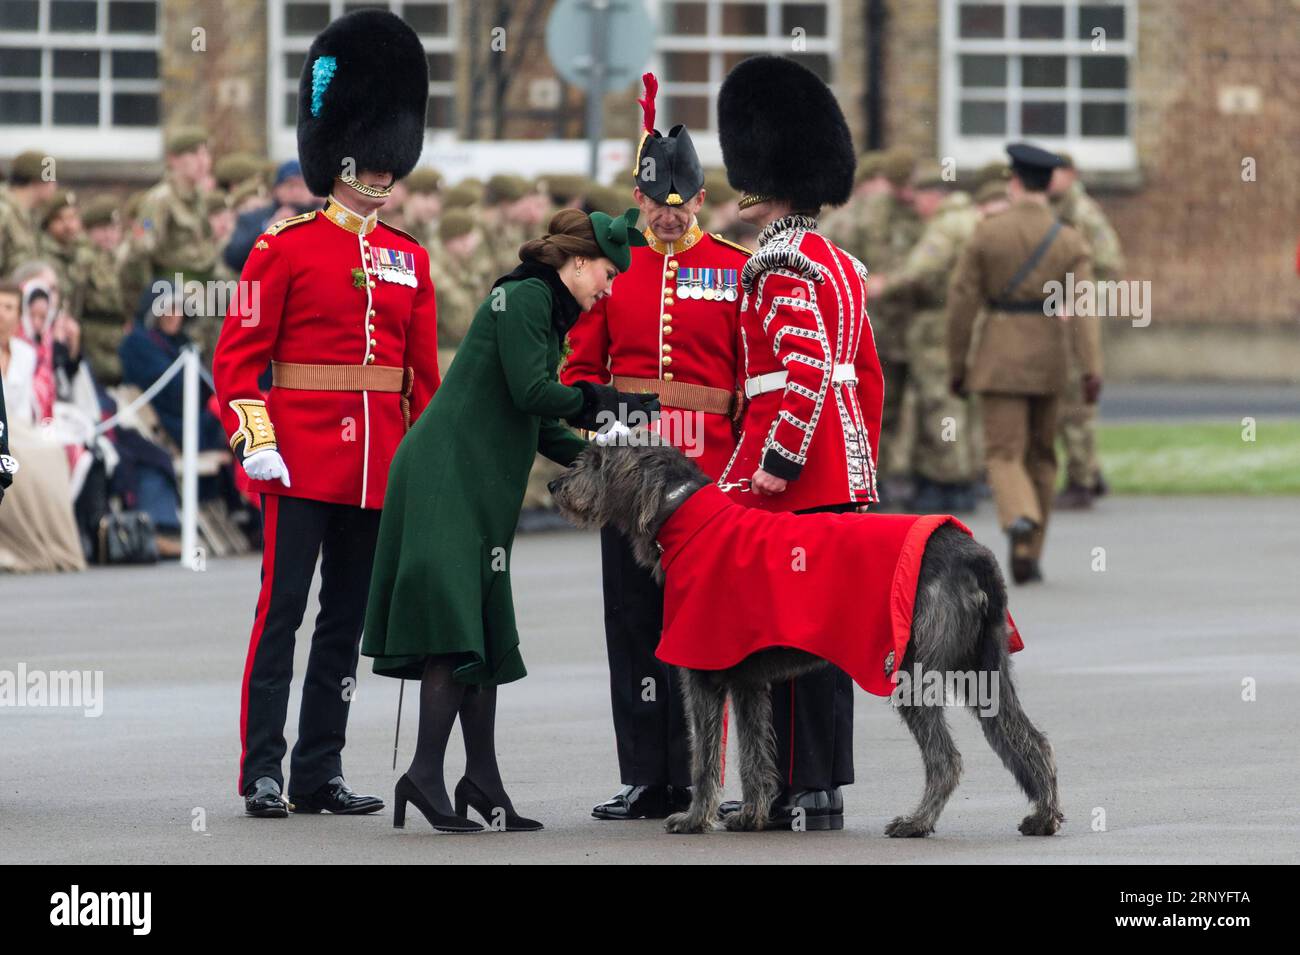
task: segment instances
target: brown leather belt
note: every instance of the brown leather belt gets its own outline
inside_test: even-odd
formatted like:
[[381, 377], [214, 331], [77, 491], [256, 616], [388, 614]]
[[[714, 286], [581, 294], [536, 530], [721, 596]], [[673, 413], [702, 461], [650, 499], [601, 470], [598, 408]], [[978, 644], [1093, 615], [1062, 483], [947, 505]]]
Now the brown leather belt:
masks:
[[413, 369], [394, 366], [362, 365], [324, 365], [291, 363], [272, 361], [272, 383], [274, 387], [293, 390], [326, 391], [368, 391], [400, 394], [404, 420], [408, 429], [410, 424], [409, 398], [413, 384]]
[[615, 375], [612, 379], [612, 386], [620, 391], [635, 393], [648, 392], [657, 394], [662, 406], [723, 415], [734, 418], [738, 415], [743, 403], [738, 392], [696, 384], [658, 379], [646, 379]]

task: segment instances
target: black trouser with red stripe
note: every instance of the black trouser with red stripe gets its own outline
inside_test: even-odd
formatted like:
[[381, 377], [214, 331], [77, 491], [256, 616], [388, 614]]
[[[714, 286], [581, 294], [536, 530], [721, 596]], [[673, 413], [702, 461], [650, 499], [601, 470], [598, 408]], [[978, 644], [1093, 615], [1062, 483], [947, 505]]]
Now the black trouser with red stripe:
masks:
[[[786, 683], [773, 685], [771, 691], [778, 767], [790, 790], [827, 790], [854, 782], [853, 745], [854, 693], [852, 679], [833, 664]], [[856, 510], [856, 503], [813, 508], [795, 512], [801, 514], [825, 512], [842, 513]]]
[[291, 755], [289, 800], [306, 796], [342, 772], [341, 757], [358, 661], [358, 654], [381, 511], [281, 495], [263, 495], [264, 545], [261, 588], [244, 674], [241, 710], [241, 743], [240, 792], [264, 775], [283, 785], [282, 762], [286, 749], [284, 733], [293, 671], [295, 635], [302, 622], [318, 557], [321, 565], [320, 608], [316, 620], [301, 697], [297, 742]]

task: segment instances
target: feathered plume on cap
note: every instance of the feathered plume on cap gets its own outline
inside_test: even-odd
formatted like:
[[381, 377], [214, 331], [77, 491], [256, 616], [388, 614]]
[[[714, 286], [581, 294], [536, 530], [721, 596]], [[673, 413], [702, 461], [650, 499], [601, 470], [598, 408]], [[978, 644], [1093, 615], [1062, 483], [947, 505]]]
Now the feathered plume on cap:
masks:
[[674, 126], [665, 137], [655, 128], [658, 82], [653, 73], [648, 72], [643, 75], [645, 96], [638, 100], [643, 112], [643, 127], [637, 150], [634, 174], [640, 190], [660, 204], [680, 205], [697, 195], [704, 183], [704, 172], [688, 132], [682, 123]]

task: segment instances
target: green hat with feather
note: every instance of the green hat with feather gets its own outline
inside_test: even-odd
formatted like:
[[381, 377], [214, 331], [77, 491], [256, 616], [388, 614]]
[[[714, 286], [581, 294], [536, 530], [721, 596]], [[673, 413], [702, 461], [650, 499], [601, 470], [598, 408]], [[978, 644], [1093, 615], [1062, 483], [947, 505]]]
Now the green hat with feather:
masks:
[[635, 227], [640, 211], [636, 208], [629, 208], [621, 216], [613, 217], [599, 211], [591, 212], [589, 216], [597, 243], [606, 257], [622, 272], [626, 272], [631, 264], [631, 246], [647, 246], [646, 237]]

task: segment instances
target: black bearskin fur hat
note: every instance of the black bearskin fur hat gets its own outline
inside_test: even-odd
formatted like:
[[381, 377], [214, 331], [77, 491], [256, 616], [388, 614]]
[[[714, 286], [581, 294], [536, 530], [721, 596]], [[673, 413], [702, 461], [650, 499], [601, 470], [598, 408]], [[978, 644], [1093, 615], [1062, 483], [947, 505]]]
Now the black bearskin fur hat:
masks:
[[857, 159], [846, 120], [831, 90], [815, 73], [789, 58], [765, 55], [748, 58], [735, 66], [721, 85], [718, 101], [718, 132], [728, 179], [732, 186], [746, 193], [790, 201], [795, 211], [815, 211], [822, 205], [842, 205], [850, 196]]
[[[415, 31], [397, 16], [382, 10], [364, 9], [343, 16], [330, 23], [312, 42], [300, 80], [297, 131], [299, 158], [307, 187], [317, 196], [328, 196], [335, 178], [347, 171], [357, 175], [364, 170], [392, 173], [396, 180], [405, 177], [417, 164], [423, 145], [429, 84], [427, 58]], [[344, 169], [345, 160], [352, 160], [352, 168]]]

